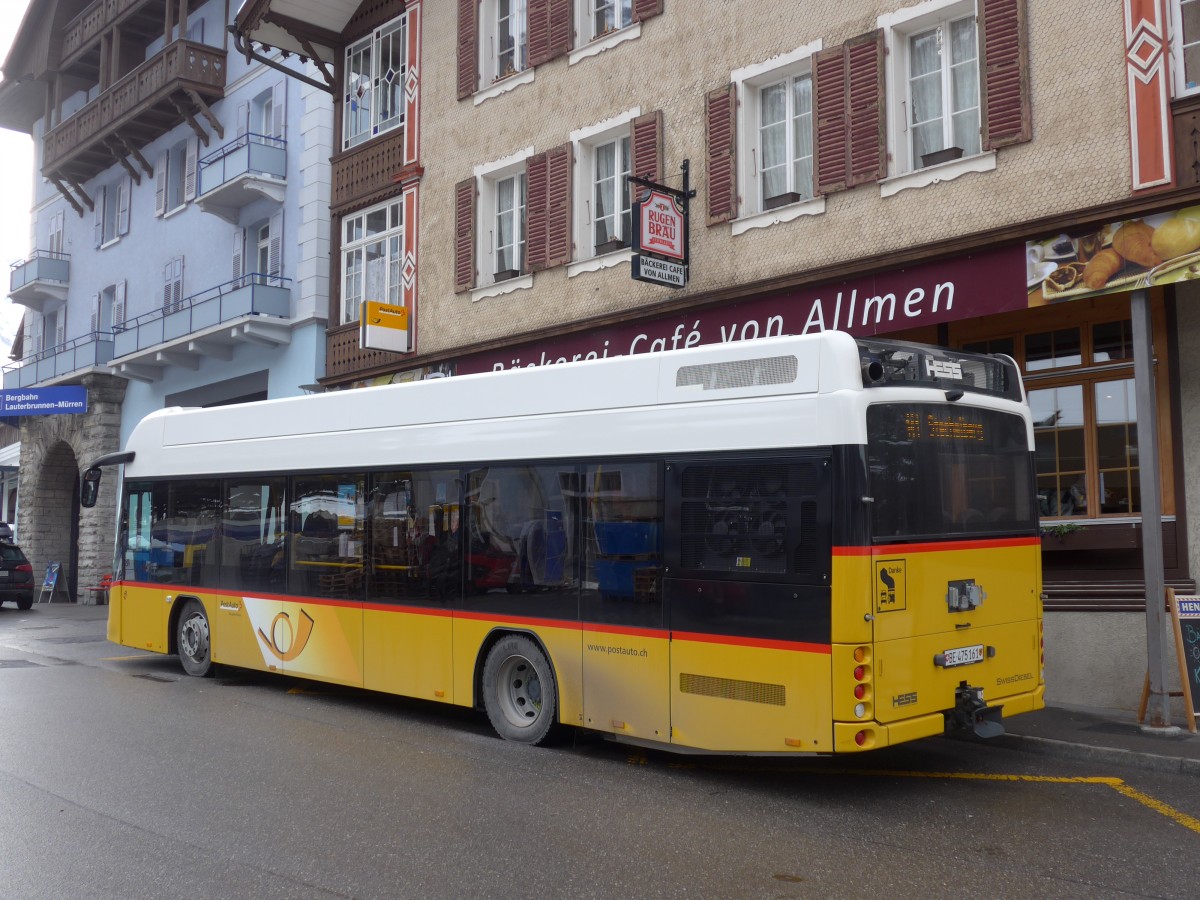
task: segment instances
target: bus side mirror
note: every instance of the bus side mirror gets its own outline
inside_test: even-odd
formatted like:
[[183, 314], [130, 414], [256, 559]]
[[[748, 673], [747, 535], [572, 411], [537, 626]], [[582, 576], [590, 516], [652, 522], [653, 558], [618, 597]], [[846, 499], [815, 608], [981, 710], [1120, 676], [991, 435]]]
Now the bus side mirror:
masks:
[[102, 472], [99, 467], [91, 467], [84, 472], [81, 480], [80, 505], [85, 508], [93, 508], [97, 501]]

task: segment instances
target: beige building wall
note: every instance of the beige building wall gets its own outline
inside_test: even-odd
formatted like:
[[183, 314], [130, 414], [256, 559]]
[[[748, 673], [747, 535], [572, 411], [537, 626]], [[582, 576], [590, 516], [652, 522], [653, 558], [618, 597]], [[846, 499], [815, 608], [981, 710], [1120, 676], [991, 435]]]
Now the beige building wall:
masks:
[[[606, 314], [635, 313], [655, 304], [838, 265], [931, 244], [1128, 198], [1132, 189], [1121, 4], [1028, 2], [1033, 141], [998, 150], [996, 169], [881, 198], [879, 184], [869, 184], [828, 196], [825, 213], [732, 236], [731, 224], [706, 226], [707, 188], [704, 94], [729, 83], [732, 70], [759, 63], [820, 39], [827, 48], [874, 29], [879, 16], [912, 4], [810, 0], [800, 5], [769, 0], [666, 0], [663, 14], [643, 24], [640, 37], [570, 66], [566, 56], [536, 68], [534, 81], [480, 103], [455, 98], [455, 4], [430, 2], [424, 5], [421, 157], [425, 166], [421, 190], [418, 352], [426, 355]], [[693, 260], [690, 285], [682, 292], [630, 281], [627, 264], [570, 278], [564, 266], [535, 274], [533, 288], [475, 302], [453, 290], [454, 185], [480, 165], [529, 148], [539, 152], [567, 143], [572, 132], [633, 109], [664, 111], [664, 175], [677, 186], [680, 162], [690, 158], [696, 197], [691, 233]]]

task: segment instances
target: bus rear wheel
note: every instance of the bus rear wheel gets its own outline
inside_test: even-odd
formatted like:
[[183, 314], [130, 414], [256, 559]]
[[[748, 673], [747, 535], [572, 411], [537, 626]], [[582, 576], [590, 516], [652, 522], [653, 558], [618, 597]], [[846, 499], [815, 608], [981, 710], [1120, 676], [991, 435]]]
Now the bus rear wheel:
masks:
[[177, 621], [176, 641], [179, 658], [186, 674], [196, 677], [204, 677], [210, 674], [212, 665], [211, 654], [211, 643], [209, 623], [203, 606], [198, 601], [190, 600], [185, 602]]
[[546, 656], [532, 640], [520, 635], [509, 635], [500, 640], [489, 652], [483, 670], [484, 705], [490, 722], [503, 739], [535, 745], [543, 743], [550, 735], [557, 719], [557, 692], [552, 669]]

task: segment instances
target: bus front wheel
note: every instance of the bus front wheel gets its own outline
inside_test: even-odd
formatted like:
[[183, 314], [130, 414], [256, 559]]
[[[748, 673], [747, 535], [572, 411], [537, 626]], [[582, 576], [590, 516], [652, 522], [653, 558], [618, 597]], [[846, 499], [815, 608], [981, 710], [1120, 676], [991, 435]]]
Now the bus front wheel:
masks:
[[534, 745], [544, 742], [551, 734], [557, 715], [557, 693], [552, 670], [547, 657], [533, 641], [521, 635], [509, 635], [500, 640], [489, 652], [483, 669], [483, 689], [485, 710], [496, 732], [504, 739]]
[[177, 624], [176, 639], [178, 654], [184, 671], [190, 676], [203, 677], [210, 674], [212, 664], [211, 655], [211, 643], [209, 623], [202, 604], [194, 600], [189, 600], [184, 605], [180, 613]]

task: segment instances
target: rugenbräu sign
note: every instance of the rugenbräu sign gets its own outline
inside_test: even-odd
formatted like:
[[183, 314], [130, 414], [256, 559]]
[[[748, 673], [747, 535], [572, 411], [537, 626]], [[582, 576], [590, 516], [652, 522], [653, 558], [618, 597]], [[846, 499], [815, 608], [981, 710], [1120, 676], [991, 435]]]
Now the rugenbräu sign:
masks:
[[0, 391], [0, 416], [24, 416], [86, 413], [87, 409], [87, 389], [82, 386], [58, 386], [54, 387], [11, 389]]

